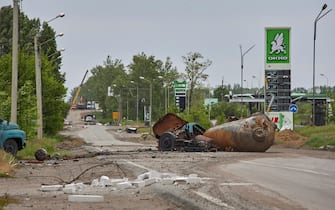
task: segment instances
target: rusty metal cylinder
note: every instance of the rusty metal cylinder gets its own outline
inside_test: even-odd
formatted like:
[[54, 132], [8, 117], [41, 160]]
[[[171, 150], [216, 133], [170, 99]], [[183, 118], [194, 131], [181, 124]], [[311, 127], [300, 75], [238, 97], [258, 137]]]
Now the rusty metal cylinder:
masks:
[[251, 116], [245, 119], [230, 122], [210, 128], [203, 135], [212, 139], [213, 139], [212, 144], [220, 150], [230, 151], [257, 152], [263, 152], [272, 146], [274, 142], [276, 125], [265, 115], [260, 113]]

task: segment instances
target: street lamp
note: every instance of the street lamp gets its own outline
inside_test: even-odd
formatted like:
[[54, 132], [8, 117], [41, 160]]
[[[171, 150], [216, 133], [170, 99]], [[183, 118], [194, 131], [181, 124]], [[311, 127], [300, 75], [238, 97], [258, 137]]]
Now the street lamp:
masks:
[[250, 47], [243, 53], [242, 49], [242, 45], [240, 45], [240, 50], [241, 66], [241, 92], [240, 90], [241, 96], [241, 119], [243, 115], [243, 80], [244, 82], [243, 77], [243, 70], [244, 64], [243, 66], [244, 56], [256, 45], [253, 45]]
[[[65, 48], [61, 48], [61, 49], [47, 56], [49, 58], [53, 57], [55, 55], [64, 51], [65, 51]], [[60, 57], [62, 56], [58, 56], [57, 58]]]
[[331, 11], [332, 9], [327, 10], [326, 12], [321, 15], [322, 12], [327, 8], [327, 4], [324, 4], [321, 9], [321, 10], [317, 16], [314, 21], [314, 31], [313, 48], [313, 100], [312, 121], [313, 125], [315, 125], [315, 52], [316, 34], [316, 30], [317, 22]]
[[[121, 123], [122, 117], [122, 88], [119, 88], [120, 92], [119, 93], [118, 108], [119, 113], [118, 117], [119, 123]], [[114, 85], [112, 86], [117, 88], [118, 86], [116, 84], [112, 84]]]
[[327, 84], [326, 82], [327, 86], [325, 87], [328, 87], [328, 78], [325, 74], [321, 73], [320, 72], [320, 76], [322, 76], [326, 78]]
[[[139, 104], [139, 100], [138, 87], [138, 83], [136, 86], [136, 120], [138, 123], [138, 116]], [[135, 84], [135, 82], [133, 80], [129, 82], [133, 83], [131, 84]]]
[[[43, 122], [42, 101], [42, 93], [41, 64], [41, 60], [40, 53], [41, 49], [40, 49], [42, 45], [50, 41], [55, 39], [57, 37], [65, 35], [62, 33], [57, 34], [55, 37], [45, 41], [41, 43], [38, 42], [39, 34], [40, 36], [40, 31], [38, 31], [36, 35], [34, 37], [34, 43], [35, 59], [35, 63], [36, 83], [36, 87], [37, 107], [37, 138], [42, 140], [43, 136]], [[61, 13], [54, 18], [48, 21], [48, 23], [60, 17], [64, 17], [66, 15], [63, 13]]]
[[157, 77], [162, 80], [163, 80], [164, 94], [164, 101], [165, 113], [167, 113], [168, 102], [167, 101], [167, 86], [168, 86], [166, 82], [165, 83], [163, 79], [164, 77], [160, 75]]
[[149, 132], [150, 136], [152, 132], [151, 130], [152, 116], [152, 82], [146, 79], [142, 76], [138, 77], [143, 80], [148, 81], [150, 84], [150, 103], [149, 116], [150, 114], [149, 119], [149, 124], [150, 130], [149, 128]]

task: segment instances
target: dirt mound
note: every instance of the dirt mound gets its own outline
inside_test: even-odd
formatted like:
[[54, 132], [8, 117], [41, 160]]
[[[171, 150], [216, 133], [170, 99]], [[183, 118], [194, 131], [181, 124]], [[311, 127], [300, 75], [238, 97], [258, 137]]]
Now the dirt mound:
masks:
[[308, 138], [297, 133], [289, 129], [287, 129], [282, 131], [276, 132], [275, 139], [275, 144], [281, 145], [287, 147], [299, 148], [302, 147]]

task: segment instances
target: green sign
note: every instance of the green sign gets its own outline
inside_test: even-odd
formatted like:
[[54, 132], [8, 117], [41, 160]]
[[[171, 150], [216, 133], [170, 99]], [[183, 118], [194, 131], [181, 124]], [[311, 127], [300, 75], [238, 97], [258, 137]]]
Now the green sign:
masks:
[[186, 81], [178, 82], [179, 81], [174, 81], [174, 87], [177, 89], [186, 89]]
[[266, 55], [265, 62], [266, 64], [270, 64], [270, 66], [273, 64], [290, 64], [290, 28], [267, 28], [265, 29], [266, 33], [266, 49], [265, 57]]

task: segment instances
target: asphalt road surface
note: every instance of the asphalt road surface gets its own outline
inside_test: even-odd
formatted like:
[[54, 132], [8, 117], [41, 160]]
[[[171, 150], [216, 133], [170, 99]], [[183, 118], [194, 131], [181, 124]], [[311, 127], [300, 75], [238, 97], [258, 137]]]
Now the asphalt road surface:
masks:
[[87, 143], [91, 143], [94, 146], [129, 146], [134, 145], [140, 146], [141, 144], [131, 142], [121, 141], [117, 140], [113, 135], [105, 130], [109, 128], [107, 126], [97, 125], [90, 125], [83, 129], [77, 134], [87, 142]]
[[298, 202], [303, 206], [309, 209], [328, 209], [330, 210], [335, 208], [335, 165], [334, 160], [328, 159], [323, 159], [308, 157], [285, 158], [278, 157], [274, 158], [265, 158], [250, 160], [242, 160], [234, 164], [225, 165], [224, 169], [241, 177], [247, 181], [253, 183], [260, 185], [266, 188], [284, 195], [288, 198]]

